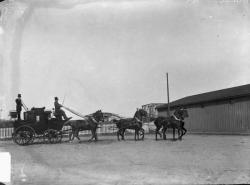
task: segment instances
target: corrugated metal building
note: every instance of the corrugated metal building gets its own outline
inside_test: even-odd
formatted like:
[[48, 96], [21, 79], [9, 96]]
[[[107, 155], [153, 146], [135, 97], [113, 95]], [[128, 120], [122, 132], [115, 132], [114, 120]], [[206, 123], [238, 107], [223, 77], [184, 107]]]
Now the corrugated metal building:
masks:
[[[185, 121], [185, 125], [186, 129], [190, 132], [205, 133], [224, 133], [229, 134], [246, 133], [250, 134], [250, 84], [246, 85], [215, 91], [205, 93], [186, 97], [175, 101], [169, 104], [172, 111], [178, 107], [183, 107], [187, 108], [189, 116]], [[167, 104], [156, 107], [159, 116], [167, 116]]]

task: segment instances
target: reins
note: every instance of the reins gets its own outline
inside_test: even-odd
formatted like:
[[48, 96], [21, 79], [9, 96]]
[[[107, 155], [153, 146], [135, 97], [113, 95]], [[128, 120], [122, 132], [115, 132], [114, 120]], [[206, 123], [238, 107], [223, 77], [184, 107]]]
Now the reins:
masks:
[[98, 123], [94, 116], [92, 115], [93, 116], [87, 115], [82, 115], [82, 114], [71, 109], [67, 107], [63, 106], [65, 109], [78, 116], [84, 119], [90, 118], [96, 123]]

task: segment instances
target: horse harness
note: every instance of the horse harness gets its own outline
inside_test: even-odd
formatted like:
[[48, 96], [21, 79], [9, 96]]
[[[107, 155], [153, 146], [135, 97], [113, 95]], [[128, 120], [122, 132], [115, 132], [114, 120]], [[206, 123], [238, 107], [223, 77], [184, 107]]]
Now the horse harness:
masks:
[[181, 119], [177, 118], [175, 114], [172, 115], [176, 121], [183, 121]]

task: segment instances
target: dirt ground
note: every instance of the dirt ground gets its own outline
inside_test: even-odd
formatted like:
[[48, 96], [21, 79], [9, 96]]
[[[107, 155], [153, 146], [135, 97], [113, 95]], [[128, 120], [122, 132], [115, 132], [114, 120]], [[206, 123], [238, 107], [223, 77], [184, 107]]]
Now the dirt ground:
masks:
[[[154, 135], [146, 135], [144, 141], [134, 141], [132, 135], [128, 135], [126, 141], [117, 141], [115, 136], [99, 136], [100, 141], [96, 142], [87, 142], [88, 137], [81, 137], [82, 141], [80, 144], [76, 141], [72, 143], [64, 142], [60, 144], [37, 144], [26, 146], [19, 146], [10, 141], [0, 141], [0, 152], [9, 152], [11, 156], [11, 182], [6, 184], [35, 184], [39, 185], [48, 184], [72, 185], [83, 184], [97, 184], [104, 185], [108, 184], [121, 185], [131, 184], [135, 185], [146, 184], [192, 184], [197, 183], [201, 184], [222, 183], [250, 183], [250, 136], [191, 135], [186, 135], [182, 141], [163, 140], [157, 141], [154, 140]], [[172, 136], [168, 135], [169, 139]]]

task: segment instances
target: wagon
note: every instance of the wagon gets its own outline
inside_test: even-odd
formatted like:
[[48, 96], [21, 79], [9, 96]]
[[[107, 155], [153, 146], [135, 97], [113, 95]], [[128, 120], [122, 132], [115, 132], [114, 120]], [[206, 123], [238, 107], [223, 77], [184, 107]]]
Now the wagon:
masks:
[[[61, 142], [63, 134], [62, 128], [66, 125], [67, 120], [62, 120], [58, 118], [51, 117], [51, 111], [49, 111], [45, 110], [45, 106], [41, 108], [33, 108], [29, 111], [24, 112], [24, 120], [15, 120], [13, 124], [14, 128], [14, 131], [12, 135], [13, 141], [19, 145], [25, 145], [32, 144], [36, 138], [42, 138], [44, 142], [51, 143], [56, 143]], [[10, 113], [11, 118], [16, 118], [16, 114], [12, 112], [11, 115]]]

